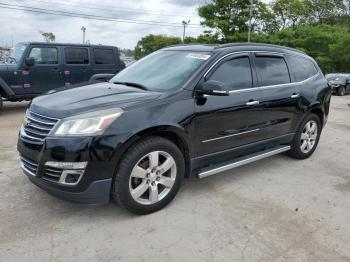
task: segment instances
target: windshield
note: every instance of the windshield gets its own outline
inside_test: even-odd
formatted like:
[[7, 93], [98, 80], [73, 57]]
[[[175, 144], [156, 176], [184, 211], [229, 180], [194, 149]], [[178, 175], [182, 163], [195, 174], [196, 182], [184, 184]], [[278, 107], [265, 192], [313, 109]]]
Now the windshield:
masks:
[[16, 60], [17, 63], [21, 58], [27, 46], [26, 44], [18, 44], [11, 50], [10, 55], [10, 57]]
[[208, 53], [183, 51], [159, 51], [148, 56], [138, 61], [126, 68], [109, 81], [111, 82], [128, 83], [135, 83], [143, 86], [150, 90], [163, 92], [181, 88], [194, 72], [197, 69], [211, 56]]

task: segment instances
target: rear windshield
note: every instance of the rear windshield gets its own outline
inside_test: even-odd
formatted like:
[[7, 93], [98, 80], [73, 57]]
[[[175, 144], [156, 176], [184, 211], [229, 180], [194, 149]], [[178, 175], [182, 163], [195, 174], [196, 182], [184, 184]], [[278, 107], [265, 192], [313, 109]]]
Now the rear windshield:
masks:
[[346, 81], [347, 77], [343, 75], [327, 75], [326, 78], [328, 81]]

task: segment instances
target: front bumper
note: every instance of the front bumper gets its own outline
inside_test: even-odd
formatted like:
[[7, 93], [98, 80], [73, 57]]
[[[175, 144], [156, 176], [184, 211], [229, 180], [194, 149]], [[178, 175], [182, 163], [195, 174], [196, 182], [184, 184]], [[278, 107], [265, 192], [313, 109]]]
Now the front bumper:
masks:
[[107, 204], [110, 200], [110, 191], [112, 179], [108, 179], [95, 181], [91, 183], [91, 184], [85, 191], [81, 192], [69, 192], [52, 187], [45, 183], [41, 180], [29, 175], [29, 179], [32, 183], [41, 188], [50, 194], [62, 199], [78, 203], [92, 205], [100, 205]]
[[[113, 174], [114, 174], [117, 162], [114, 157], [118, 146], [113, 146], [118, 144], [113, 137], [67, 137], [63, 138], [47, 137], [42, 145], [33, 144], [20, 137], [19, 138], [17, 147], [21, 157], [21, 164], [23, 172], [27, 175], [31, 182], [51, 194], [63, 199], [85, 204], [104, 204], [109, 202]], [[50, 161], [55, 162], [88, 162], [80, 181], [75, 186], [61, 184], [57, 181], [47, 180], [47, 166], [44, 164]], [[30, 170], [23, 167], [23, 161], [30, 161]]]

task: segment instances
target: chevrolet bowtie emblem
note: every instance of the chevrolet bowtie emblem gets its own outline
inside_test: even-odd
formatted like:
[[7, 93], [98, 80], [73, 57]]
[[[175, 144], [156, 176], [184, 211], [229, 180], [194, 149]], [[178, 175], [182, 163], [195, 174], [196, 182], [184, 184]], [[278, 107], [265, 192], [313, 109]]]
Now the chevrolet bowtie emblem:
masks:
[[23, 118], [22, 124], [25, 126], [30, 124], [26, 116]]

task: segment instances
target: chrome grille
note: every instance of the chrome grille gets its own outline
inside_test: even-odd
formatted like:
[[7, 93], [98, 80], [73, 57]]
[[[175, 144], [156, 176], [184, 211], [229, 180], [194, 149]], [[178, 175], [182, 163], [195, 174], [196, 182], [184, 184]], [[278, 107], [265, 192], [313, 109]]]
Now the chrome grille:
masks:
[[49, 117], [45, 116], [32, 112], [28, 110], [26, 114], [26, 122], [21, 129], [21, 137], [26, 140], [32, 143], [37, 144], [41, 144], [52, 129], [59, 120], [59, 119]]
[[42, 177], [43, 179], [54, 182], [58, 182], [61, 176], [63, 170], [61, 169], [50, 167], [46, 167], [45, 170], [44, 175]]
[[29, 160], [29, 159], [22, 156], [20, 156], [21, 164], [21, 168], [25, 171], [31, 175], [36, 176], [37, 171], [38, 167], [38, 163], [32, 160]]

